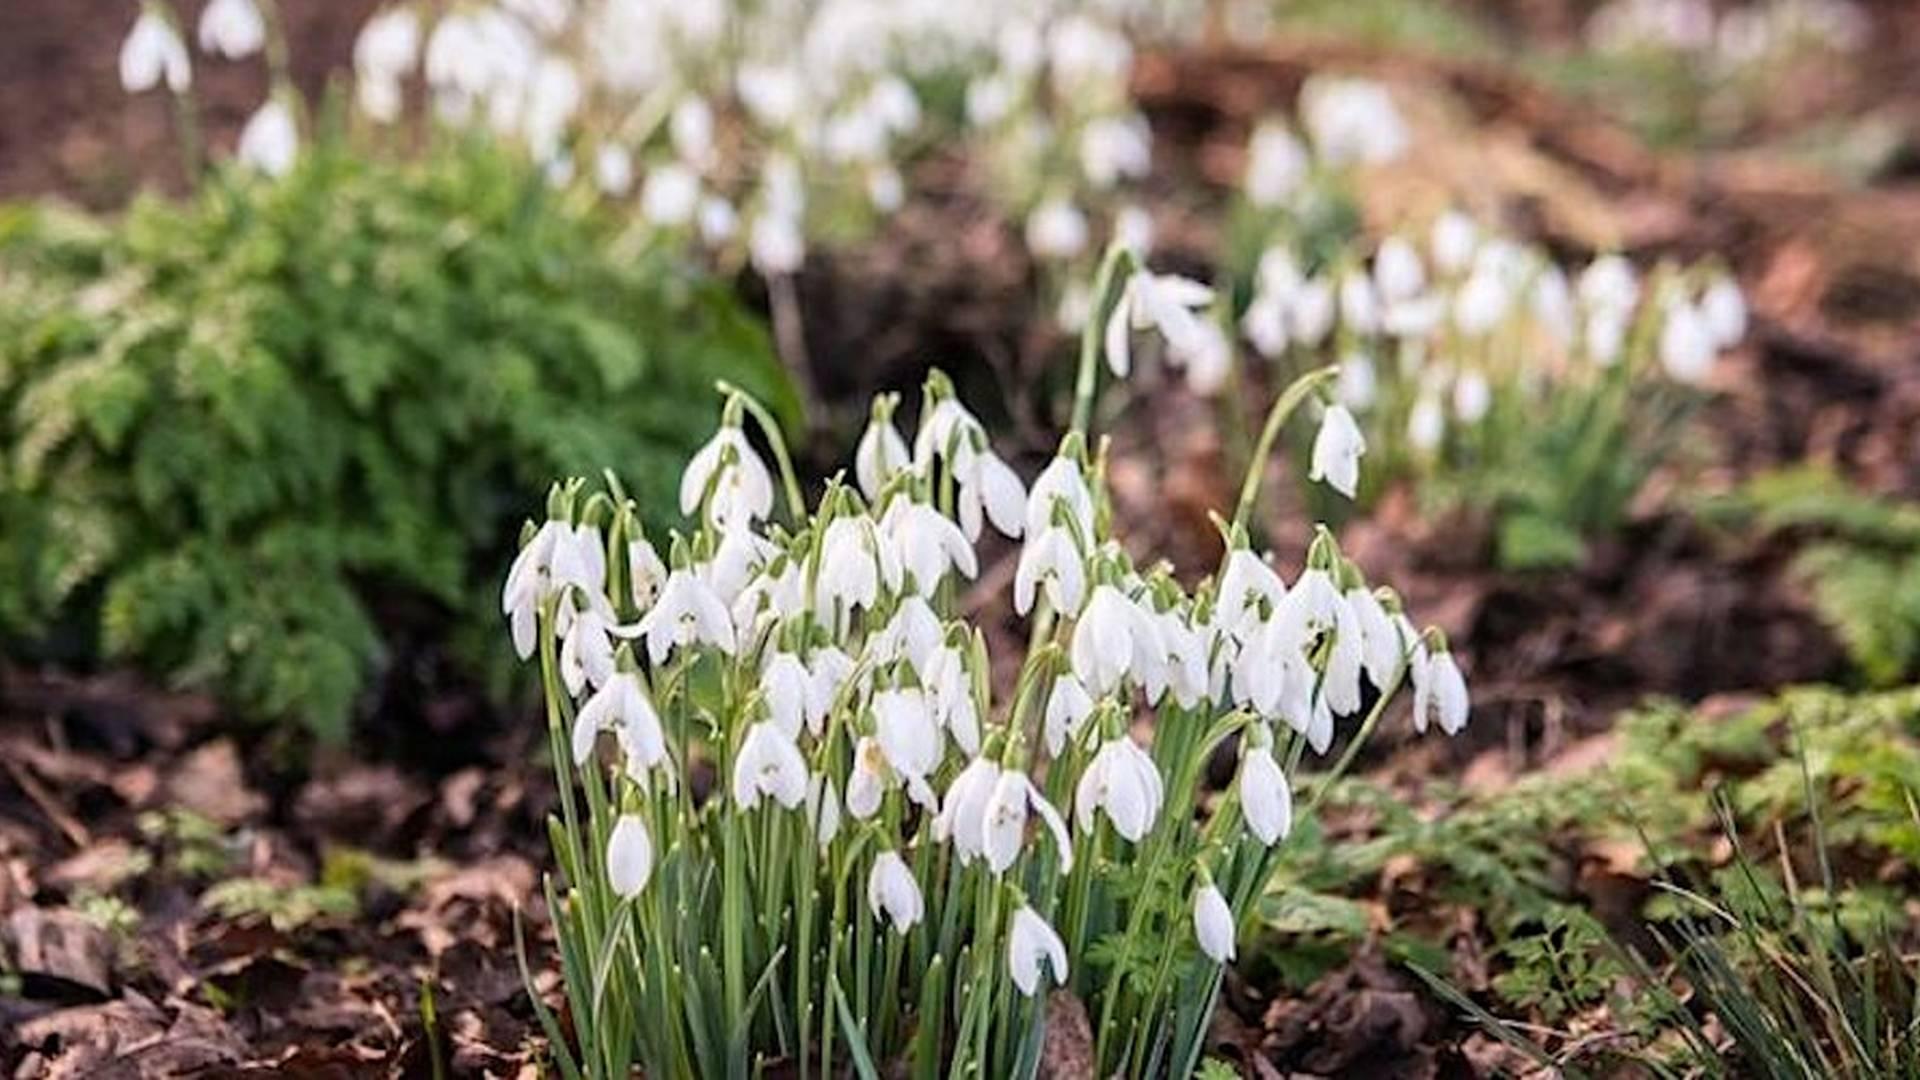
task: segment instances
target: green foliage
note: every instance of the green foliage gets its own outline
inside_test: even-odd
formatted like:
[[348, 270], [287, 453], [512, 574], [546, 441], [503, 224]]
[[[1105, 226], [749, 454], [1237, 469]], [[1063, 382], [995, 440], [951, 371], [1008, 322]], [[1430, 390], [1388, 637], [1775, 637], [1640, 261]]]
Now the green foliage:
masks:
[[356, 917], [359, 911], [358, 899], [352, 891], [339, 886], [323, 885], [287, 884], [256, 877], [243, 877], [218, 882], [201, 895], [201, 903], [225, 919], [237, 921], [263, 920], [282, 933], [299, 929], [322, 919], [347, 920]]
[[0, 631], [36, 641], [79, 640], [79, 654], [135, 659], [188, 685], [213, 687], [251, 717], [299, 719], [326, 737], [343, 735], [366, 678], [382, 663], [386, 610], [424, 611], [432, 627], [487, 627], [516, 517], [551, 477], [612, 464], [645, 506], [670, 507], [680, 465], [712, 424], [716, 376], [744, 385], [790, 421], [798, 410], [760, 328], [725, 290], [656, 255], [614, 249], [610, 224], [548, 189], [536, 171], [476, 144], [450, 147], [409, 164], [381, 164], [324, 142], [279, 184], [230, 172], [211, 179], [188, 205], [144, 199], [117, 221], [97, 222], [51, 206], [0, 210], [0, 513], [10, 542], [0, 547]]
[[1757, 477], [1735, 494], [1706, 504], [1708, 517], [1807, 539], [1793, 567], [1797, 576], [1807, 584], [1821, 617], [1831, 626], [1868, 684], [1879, 687], [1894, 686], [1920, 674], [1920, 505], [1875, 497], [1855, 490], [1823, 468], [1807, 466]]

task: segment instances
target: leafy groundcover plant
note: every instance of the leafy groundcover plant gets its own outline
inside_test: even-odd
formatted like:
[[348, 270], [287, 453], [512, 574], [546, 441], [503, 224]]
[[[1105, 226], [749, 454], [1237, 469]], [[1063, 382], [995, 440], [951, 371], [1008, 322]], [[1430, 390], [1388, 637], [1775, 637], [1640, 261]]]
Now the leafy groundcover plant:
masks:
[[[1329, 751], [1340, 717], [1358, 722], [1335, 777], [1409, 681], [1416, 724], [1457, 731], [1468, 719], [1467, 688], [1438, 631], [1417, 632], [1390, 590], [1373, 590], [1322, 529], [1292, 586], [1249, 547], [1244, 523], [1259, 494], [1257, 468], [1244, 487], [1220, 572], [1189, 593], [1162, 564], [1137, 564], [1111, 533], [1103, 448], [1084, 429], [1103, 351], [1126, 336], [1093, 328], [1083, 340], [1075, 424], [1030, 488], [994, 451], [986, 431], [938, 372], [929, 379], [912, 443], [893, 425], [894, 399], [877, 400], [849, 480], [835, 476], [811, 511], [804, 504], [773, 419], [747, 395], [728, 394], [720, 429], [683, 472], [677, 503], [694, 525], [656, 547], [634, 500], [575, 481], [554, 488], [543, 525], [528, 524], [501, 599], [519, 653], [540, 658], [561, 807], [550, 828], [562, 880], [548, 884], [574, 1039], [541, 1007], [563, 1076], [745, 1076], [777, 1063], [800, 1074], [1032, 1076], [1053, 1010], [1084, 1008], [1099, 1076], [1191, 1075], [1221, 982], [1293, 818], [1292, 790], [1307, 755]], [[1027, 621], [1022, 656], [965, 618], [981, 565], [973, 544], [987, 528], [1021, 540], [1011, 607]], [[1171, 286], [1115, 248], [1100, 273], [1096, 328], [1122, 303], [1144, 303]], [[1332, 408], [1315, 446], [1314, 471], [1349, 489], [1364, 447]], [[1326, 371], [1302, 379], [1273, 410], [1264, 442], [1330, 381]], [[1237, 778], [1215, 798], [1202, 788], [1205, 763], [1223, 746], [1238, 749]], [[776, 478], [746, 430], [752, 416], [779, 459]]]
[[723, 288], [659, 259], [610, 251], [601, 221], [549, 191], [538, 171], [478, 144], [444, 143], [410, 164], [381, 163], [324, 139], [277, 182], [233, 166], [212, 174], [188, 203], [144, 199], [110, 222], [47, 206], [0, 209], [0, 513], [10, 542], [0, 552], [0, 630], [19, 639], [78, 641], [64, 655], [134, 658], [189, 684], [217, 687], [250, 716], [298, 718], [325, 735], [342, 733], [365, 678], [383, 662], [382, 625], [373, 608], [418, 610], [428, 629], [461, 625], [475, 578], [491, 578], [512, 554], [500, 540], [526, 498], [558, 472], [615, 463], [654, 507], [671, 485], [649, 486], [698, 445], [704, 424], [677, 405], [725, 375], [788, 411], [792, 398], [757, 324]]

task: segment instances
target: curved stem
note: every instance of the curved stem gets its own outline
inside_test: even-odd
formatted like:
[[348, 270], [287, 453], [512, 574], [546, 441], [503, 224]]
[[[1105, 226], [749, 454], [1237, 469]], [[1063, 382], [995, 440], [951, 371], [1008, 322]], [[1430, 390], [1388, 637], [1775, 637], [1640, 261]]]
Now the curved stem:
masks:
[[1301, 375], [1276, 399], [1269, 412], [1248, 467], [1233, 520], [1235, 528], [1244, 527], [1257, 500], [1264, 475], [1266, 460], [1281, 429], [1292, 414], [1320, 385], [1331, 380], [1339, 371], [1338, 365], [1329, 365]]
[[1100, 362], [1104, 329], [1118, 298], [1113, 295], [1116, 279], [1123, 285], [1133, 272], [1134, 262], [1131, 250], [1116, 242], [1107, 251], [1097, 272], [1085, 322], [1082, 328], [1075, 388], [1075, 395], [1070, 431], [1085, 435], [1090, 421]]
[[769, 410], [755, 398], [728, 380], [716, 380], [716, 388], [724, 395], [737, 398], [766, 433], [780, 472], [784, 491], [794, 523], [798, 525], [806, 520], [805, 503], [793, 464], [779, 423]]

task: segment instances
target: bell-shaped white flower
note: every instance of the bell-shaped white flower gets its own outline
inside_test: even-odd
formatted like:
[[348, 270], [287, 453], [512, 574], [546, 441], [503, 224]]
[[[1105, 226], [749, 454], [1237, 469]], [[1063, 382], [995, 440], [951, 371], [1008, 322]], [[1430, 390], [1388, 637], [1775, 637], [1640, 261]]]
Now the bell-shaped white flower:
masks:
[[1195, 891], [1193, 907], [1193, 926], [1197, 941], [1203, 953], [1216, 964], [1226, 964], [1234, 959], [1237, 932], [1234, 917], [1223, 895], [1212, 882], [1208, 881]]
[[1358, 270], [1350, 270], [1340, 277], [1336, 288], [1341, 322], [1350, 331], [1361, 334], [1370, 334], [1378, 331], [1381, 320], [1381, 304], [1371, 278]]
[[1256, 127], [1249, 141], [1247, 152], [1247, 170], [1243, 184], [1248, 200], [1258, 207], [1276, 207], [1286, 204], [1301, 187], [1309, 174], [1311, 163], [1306, 147], [1282, 121], [1266, 120]]
[[588, 684], [597, 688], [606, 686], [615, 673], [612, 634], [622, 631], [631, 632], [612, 624], [604, 598], [596, 595], [597, 603], [573, 614], [562, 641], [559, 659], [562, 681], [570, 694], [578, 696]]
[[1492, 390], [1484, 374], [1476, 370], [1462, 371], [1454, 383], [1453, 398], [1455, 414], [1465, 425], [1474, 425], [1483, 419], [1492, 407]]
[[597, 737], [603, 731], [614, 731], [627, 758], [630, 772], [638, 772], [658, 766], [666, 760], [667, 752], [663, 730], [656, 711], [636, 672], [616, 672], [587, 701], [577, 714], [572, 735], [572, 751], [575, 765], [583, 764], [591, 754]]
[[198, 40], [202, 50], [233, 60], [243, 59], [259, 51], [264, 46], [266, 29], [264, 19], [253, 0], [211, 0], [202, 12], [198, 27]]
[[829, 522], [822, 537], [818, 572], [814, 584], [814, 608], [817, 615], [831, 626], [838, 627], [856, 610], [873, 608], [879, 599], [882, 586], [898, 588], [901, 582], [901, 571], [893, 547], [884, 542], [871, 518], [864, 515], [847, 515]]
[[1358, 711], [1361, 703], [1360, 681], [1365, 660], [1363, 629], [1358, 617], [1344, 596], [1336, 597], [1333, 636], [1322, 685], [1322, 693], [1328, 706], [1335, 715], [1348, 716]]
[[722, 427], [691, 459], [683, 473], [679, 491], [679, 504], [682, 514], [693, 515], [711, 489], [716, 519], [741, 524], [766, 518], [772, 511], [774, 489], [771, 475], [738, 426], [728, 425]]
[[1077, 739], [1094, 708], [1094, 701], [1080, 682], [1070, 671], [1056, 677], [1044, 709], [1043, 736], [1049, 754], [1057, 758], [1063, 751], [1068, 742]]
[[697, 215], [698, 232], [703, 243], [711, 247], [718, 247], [730, 241], [738, 229], [738, 213], [731, 202], [721, 196], [710, 194], [702, 198]]
[[1151, 684], [1156, 673], [1135, 661], [1142, 656], [1159, 657], [1163, 655], [1158, 639], [1158, 630], [1153, 621], [1113, 585], [1096, 586], [1086, 607], [1079, 615], [1069, 649], [1073, 672], [1090, 692], [1102, 696], [1113, 693], [1130, 673], [1143, 684]]
[[1335, 404], [1328, 407], [1312, 447], [1309, 474], [1310, 480], [1323, 481], [1350, 499], [1354, 497], [1358, 488], [1360, 458], [1366, 451], [1366, 443], [1351, 413], [1343, 405]]
[[1051, 926], [1028, 905], [1023, 904], [1013, 915], [1008, 937], [1007, 958], [1010, 977], [1023, 995], [1031, 997], [1038, 993], [1042, 962], [1047, 964], [1053, 980], [1058, 984], [1065, 984], [1069, 971], [1065, 945]]
[[949, 733], [964, 754], [971, 756], [978, 753], [980, 744], [979, 714], [973, 691], [973, 682], [960, 649], [944, 644], [932, 654], [922, 677], [926, 688], [927, 701], [937, 723]]
[[874, 917], [890, 919], [897, 933], [904, 935], [924, 918], [924, 901], [914, 876], [898, 853], [888, 849], [877, 856], [868, 877], [867, 890], [868, 905]]
[[779, 551], [773, 544], [757, 534], [746, 523], [724, 524], [720, 531], [720, 539], [712, 558], [698, 567], [699, 574], [723, 603], [731, 607], [750, 583], [778, 557]]
[[887, 763], [907, 785], [910, 796], [924, 805], [932, 801], [932, 792], [926, 781], [939, 767], [945, 752], [943, 735], [924, 692], [917, 689], [893, 689], [874, 693], [871, 705], [875, 720], [876, 739]]
[[1131, 842], [1139, 842], [1151, 828], [1160, 811], [1164, 796], [1163, 781], [1151, 758], [1129, 737], [1122, 735], [1105, 742], [1083, 773], [1076, 788], [1074, 805], [1076, 820], [1082, 831], [1091, 830], [1096, 810], [1105, 811], [1119, 835]]
[[769, 796], [786, 809], [796, 809], [806, 798], [810, 777], [806, 763], [794, 740], [772, 722], [755, 722], [748, 730], [735, 759], [731, 790], [735, 802], [742, 810], [750, 810], [758, 806], [763, 796]]
[[1322, 161], [1335, 166], [1354, 164], [1381, 164], [1401, 156], [1411, 140], [1404, 121], [1385, 87], [1369, 79], [1321, 74], [1310, 77], [1300, 91], [1298, 106], [1301, 118]]
[[1085, 592], [1085, 566], [1079, 549], [1070, 533], [1064, 527], [1051, 526], [1028, 534], [1017, 563], [1014, 586], [1014, 605], [1017, 614], [1026, 615], [1032, 610], [1037, 590], [1044, 585], [1049, 602], [1057, 612], [1072, 612], [1078, 609]]
[[538, 608], [553, 588], [552, 564], [556, 547], [562, 537], [570, 535], [569, 527], [563, 522], [548, 520], [515, 557], [503, 586], [501, 610], [508, 617], [515, 651], [523, 661], [531, 656], [536, 642]]
[[1241, 319], [1240, 330], [1261, 356], [1269, 360], [1279, 359], [1289, 346], [1289, 334], [1286, 296], [1262, 291], [1255, 295]]
[[642, 891], [650, 877], [654, 859], [654, 851], [652, 839], [641, 818], [634, 814], [623, 814], [616, 823], [609, 837], [606, 859], [606, 866], [609, 884], [617, 895], [623, 898], [632, 898]]
[[1266, 561], [1245, 548], [1237, 548], [1229, 554], [1216, 591], [1214, 625], [1243, 641], [1248, 640], [1272, 611], [1285, 599], [1287, 592], [1285, 583]]
[[1084, 212], [1065, 198], [1054, 197], [1041, 202], [1028, 216], [1025, 231], [1028, 247], [1037, 258], [1064, 260], [1073, 258], [1085, 250], [1089, 239], [1090, 227]]
[[839, 648], [829, 645], [816, 649], [807, 663], [808, 679], [806, 698], [806, 720], [809, 730], [817, 736], [824, 730], [825, 723], [856, 670], [855, 661]]
[[1363, 668], [1370, 682], [1378, 689], [1384, 691], [1398, 672], [1405, 653], [1397, 630], [1377, 595], [1363, 587], [1357, 585], [1345, 591], [1344, 598], [1353, 615], [1360, 634]]
[[1425, 732], [1430, 722], [1436, 722], [1447, 735], [1454, 735], [1465, 728], [1469, 718], [1470, 704], [1467, 686], [1461, 671], [1449, 651], [1442, 649], [1432, 652], [1414, 667], [1414, 721], [1417, 732]]
[[1170, 609], [1155, 615], [1167, 690], [1181, 708], [1193, 708], [1208, 695], [1209, 675], [1206, 641], [1196, 629], [1190, 626], [1177, 610]]
[[821, 775], [813, 775], [809, 780], [805, 799], [807, 820], [813, 824], [816, 842], [823, 851], [830, 845], [839, 832], [842, 822], [842, 804], [838, 789], [832, 778]]
[[1003, 771], [996, 761], [986, 757], [976, 757], [967, 764], [948, 786], [933, 823], [933, 835], [938, 841], [951, 843], [963, 866], [985, 855], [987, 808]]
[[124, 90], [130, 93], [140, 93], [152, 89], [164, 80], [169, 90], [178, 95], [191, 86], [191, 66], [187, 51], [172, 23], [155, 9], [145, 6], [121, 46], [118, 59], [119, 77]]
[[1055, 457], [1034, 481], [1028, 493], [1025, 511], [1025, 533], [1030, 536], [1054, 525], [1056, 510], [1063, 509], [1077, 525], [1082, 536], [1091, 538], [1094, 531], [1094, 510], [1092, 496], [1077, 461], [1065, 455]]
[[1264, 845], [1269, 847], [1289, 834], [1292, 824], [1292, 795], [1286, 775], [1273, 756], [1269, 738], [1248, 741], [1236, 778], [1236, 786], [1244, 819], [1250, 833]]
[[1691, 384], [1703, 381], [1711, 371], [1716, 357], [1716, 336], [1705, 315], [1690, 302], [1680, 300], [1668, 305], [1659, 339], [1659, 358], [1668, 375], [1678, 381]]
[[1317, 348], [1324, 342], [1332, 329], [1335, 317], [1336, 303], [1333, 285], [1323, 278], [1316, 277], [1305, 281], [1287, 298], [1288, 329], [1292, 342], [1304, 348]]
[[734, 625], [728, 608], [710, 586], [691, 570], [676, 570], [669, 575], [655, 606], [642, 617], [637, 628], [646, 638], [649, 660], [656, 666], [663, 664], [674, 649], [684, 649], [702, 643], [709, 644], [731, 656], [735, 648]]
[[715, 122], [713, 110], [705, 99], [697, 95], [686, 95], [675, 105], [669, 120], [669, 135], [674, 152], [680, 159], [698, 167], [706, 167], [714, 158], [714, 138]]
[[1604, 311], [1623, 314], [1631, 310], [1638, 301], [1639, 287], [1637, 276], [1632, 264], [1621, 255], [1609, 254], [1595, 259], [1581, 272], [1576, 288], [1580, 301], [1590, 311]]
[[659, 164], [649, 170], [641, 188], [640, 200], [641, 214], [648, 223], [661, 228], [681, 228], [694, 222], [702, 194], [699, 177], [693, 170], [675, 160]]
[[1116, 376], [1126, 377], [1131, 367], [1131, 332], [1153, 328], [1167, 341], [1170, 351], [1191, 356], [1207, 349], [1205, 324], [1196, 312], [1213, 303], [1214, 293], [1208, 285], [1183, 277], [1140, 270], [1131, 276], [1105, 327], [1104, 344], [1108, 365]]
[[876, 500], [885, 481], [895, 473], [908, 467], [911, 462], [910, 452], [905, 441], [893, 424], [890, 416], [884, 416], [876, 412], [858, 443], [855, 454], [855, 476], [861, 491], [869, 501]]
[[953, 458], [954, 473], [959, 486], [956, 496], [957, 509], [965, 536], [970, 540], [977, 540], [984, 520], [991, 521], [997, 530], [1010, 538], [1018, 538], [1022, 531], [1022, 511], [1027, 496], [1024, 488], [1014, 471], [988, 449], [963, 449]]
[[1461, 332], [1470, 336], [1478, 336], [1490, 333], [1504, 320], [1515, 298], [1507, 283], [1494, 273], [1481, 269], [1471, 274], [1456, 295], [1453, 310], [1454, 322]]
[[634, 179], [634, 164], [632, 154], [627, 148], [616, 143], [606, 143], [595, 151], [593, 175], [596, 187], [603, 195], [613, 199], [624, 198], [631, 191]]
[[807, 722], [810, 675], [799, 657], [789, 652], [776, 652], [768, 659], [761, 672], [761, 685], [768, 708], [770, 719], [790, 737], [796, 739]]
[[1703, 293], [1699, 302], [1699, 308], [1718, 349], [1728, 349], [1737, 344], [1746, 336], [1749, 318], [1745, 297], [1739, 285], [1732, 277], [1723, 275], [1717, 278]]
[[1472, 218], [1456, 210], [1450, 210], [1434, 221], [1429, 238], [1430, 251], [1437, 267], [1447, 273], [1463, 272], [1471, 263], [1479, 242], [1479, 229]]
[[641, 538], [630, 541], [628, 545], [628, 569], [632, 604], [643, 613], [651, 609], [658, 598], [668, 576], [667, 568], [650, 541]]
[[881, 523], [901, 567], [923, 594], [932, 595], [951, 570], [970, 580], [978, 574], [977, 556], [960, 527], [932, 506], [899, 496], [890, 503]]
[[1038, 816], [1052, 834], [1059, 853], [1062, 870], [1071, 870], [1072, 850], [1063, 819], [1026, 774], [1017, 770], [1004, 770], [998, 776], [983, 806], [982, 842], [983, 853], [989, 868], [995, 874], [1003, 873], [1012, 866], [1024, 843], [1025, 830], [1029, 809]]
[[887, 624], [868, 646], [878, 663], [905, 659], [922, 679], [926, 678], [929, 663], [944, 639], [944, 631], [938, 617], [924, 598], [915, 593], [904, 598]]
[[1373, 264], [1374, 283], [1380, 298], [1390, 304], [1412, 299], [1420, 294], [1426, 287], [1425, 271], [1418, 252], [1410, 242], [1399, 236], [1391, 236], [1382, 242], [1375, 254]]

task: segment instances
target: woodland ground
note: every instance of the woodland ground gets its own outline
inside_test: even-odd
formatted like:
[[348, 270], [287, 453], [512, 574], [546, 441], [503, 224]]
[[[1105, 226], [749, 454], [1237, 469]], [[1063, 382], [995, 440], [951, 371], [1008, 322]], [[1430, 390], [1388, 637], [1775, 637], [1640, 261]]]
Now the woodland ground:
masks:
[[[1493, 66], [1371, 44], [1288, 38], [1265, 53], [1202, 51], [1146, 58], [1136, 84], [1155, 125], [1166, 258], [1174, 266], [1213, 244], [1183, 193], [1230, 184], [1249, 123], [1318, 66], [1369, 70], [1425, 103], [1413, 119], [1461, 133], [1399, 199], [1461, 198], [1560, 248], [1727, 255], [1753, 299], [1756, 331], [1722, 369], [1693, 468], [1656, 477], [1624, 534], [1600, 542], [1580, 569], [1543, 576], [1491, 572], [1483, 522], [1424, 519], [1405, 497], [1344, 532], [1343, 545], [1373, 576], [1401, 584], [1412, 608], [1444, 627], [1465, 657], [1477, 704], [1470, 733], [1450, 743], [1410, 743], [1378, 754], [1372, 775], [1391, 787], [1446, 768], [1479, 793], [1604, 757], [1613, 716], [1651, 695], [1708, 703], [1708, 714], [1795, 683], [1846, 679], [1844, 650], [1816, 614], [1783, 541], [1720, 534], [1688, 512], [1697, 498], [1787, 462], [1818, 461], [1869, 492], [1920, 497], [1920, 106], [1897, 93], [1915, 75], [1920, 17], [1886, 2], [1873, 55], [1830, 103], [1829, 117], [1889, 110], [1908, 147], [1867, 183], [1843, 182], [1777, 153], [1656, 154], [1604, 113]], [[514, 911], [524, 910], [536, 970], [544, 970], [537, 895], [550, 790], [536, 718], [500, 715], [475, 692], [437, 678], [428, 652], [391, 677], [380, 714], [347, 749], [299, 756], [280, 738], [225, 726], [211, 701], [161, 692], [128, 672], [67, 673], [0, 664], [0, 908], [21, 979], [0, 987], [0, 1065], [19, 1075], [511, 1075], [529, 1065], [532, 1021], [513, 956]], [[810, 262], [801, 280], [807, 351], [822, 399], [811, 457], [831, 461], [867, 391], [917, 384], [922, 366], [936, 360], [1006, 412], [1031, 458], [1051, 448], [1041, 370], [1062, 347], [1025, 299], [1032, 275], [1008, 227], [985, 213], [963, 160], [924, 162], [944, 197], [912, 206], [886, 238]], [[0, 7], [0, 198], [57, 194], [107, 208], [141, 183], [176, 184], [162, 102], [125, 99], [112, 77], [123, 7], [66, 0], [14, 0]], [[1264, 1074], [1473, 1075], [1499, 1058], [1490, 1041], [1370, 950], [1294, 995], [1239, 986], [1222, 1039], [1258, 1050]], [[1112, 472], [1120, 524], [1197, 575], [1213, 562], [1218, 541], [1203, 512], [1231, 502], [1230, 447], [1206, 407], [1172, 387], [1146, 387], [1131, 404]], [[310, 92], [344, 53], [371, 0], [288, 2]], [[230, 143], [259, 89], [231, 70], [208, 77], [214, 142]], [[1552, 42], [1565, 33], [1564, 4], [1488, 4], [1514, 40]], [[1797, 119], [1766, 118], [1743, 142], [1775, 145]], [[1302, 535], [1297, 505], [1269, 511], [1271, 536]], [[1011, 550], [988, 554], [983, 582], [1011, 577]], [[1377, 891], [1417, 888], [1401, 866]]]

